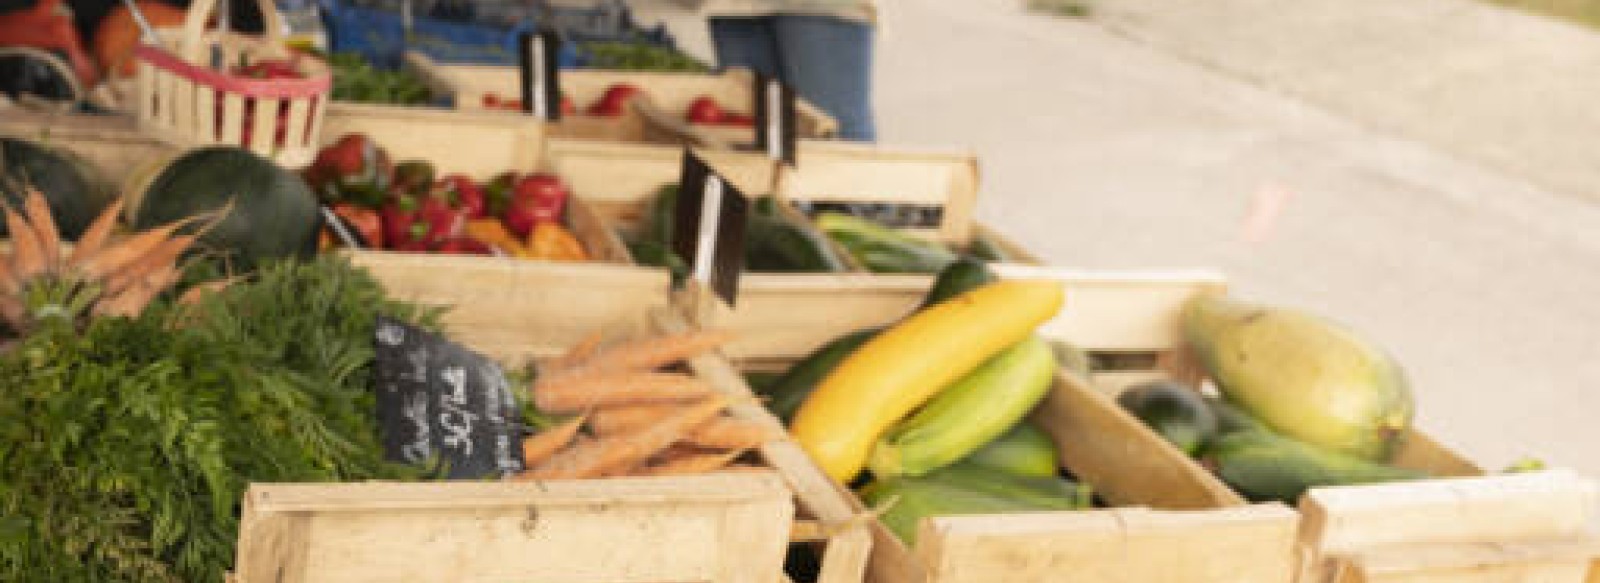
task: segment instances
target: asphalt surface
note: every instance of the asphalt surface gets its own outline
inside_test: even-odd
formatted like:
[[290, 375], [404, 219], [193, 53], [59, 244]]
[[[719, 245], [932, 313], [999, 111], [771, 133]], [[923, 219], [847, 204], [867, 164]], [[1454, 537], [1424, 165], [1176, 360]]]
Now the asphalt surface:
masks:
[[[1600, 183], [1594, 148], [1595, 95], [1580, 84], [1551, 81], [1600, 56], [1594, 34], [1534, 17], [1454, 0], [1303, 2], [1228, 0], [1180, 3], [1133, 0], [1105, 3], [1089, 21], [1028, 14], [1015, 0], [884, 0], [878, 50], [876, 99], [883, 143], [970, 148], [981, 157], [983, 184], [979, 216], [1060, 266], [1102, 269], [1215, 267], [1228, 274], [1238, 295], [1317, 311], [1345, 322], [1382, 343], [1404, 363], [1418, 395], [1421, 427], [1490, 469], [1529, 455], [1600, 477], [1600, 423], [1600, 268], [1600, 212], [1584, 190]], [[704, 33], [690, 16], [677, 15], [672, 24], [690, 50], [704, 51]], [[1276, 218], [1245, 226], [1264, 201], [1282, 207]], [[1359, 67], [1362, 57], [1394, 65], [1387, 73]], [[1333, 3], [1366, 13], [1367, 21], [1327, 8]], [[1269, 26], [1249, 20], [1270, 7], [1276, 12]], [[1419, 54], [1440, 65], [1432, 70], [1408, 59]], [[1342, 46], [1348, 50], [1338, 71], [1330, 64]], [[1498, 115], [1475, 126], [1472, 116], [1485, 112]], [[1550, 121], [1571, 109], [1567, 125]]]

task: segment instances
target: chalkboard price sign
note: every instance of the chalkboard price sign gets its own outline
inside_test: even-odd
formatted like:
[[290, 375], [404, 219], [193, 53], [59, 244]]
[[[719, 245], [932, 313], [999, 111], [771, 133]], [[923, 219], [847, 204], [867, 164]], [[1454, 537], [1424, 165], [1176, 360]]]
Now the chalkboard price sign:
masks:
[[374, 337], [378, 418], [386, 455], [392, 461], [417, 465], [440, 464], [445, 478], [460, 479], [498, 477], [522, 470], [518, 403], [501, 368], [493, 361], [433, 333], [390, 318], [379, 317]]

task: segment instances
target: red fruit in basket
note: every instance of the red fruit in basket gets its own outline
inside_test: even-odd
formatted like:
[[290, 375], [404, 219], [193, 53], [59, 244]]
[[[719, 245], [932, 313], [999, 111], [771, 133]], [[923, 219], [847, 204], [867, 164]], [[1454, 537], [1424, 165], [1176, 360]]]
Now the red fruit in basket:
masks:
[[444, 196], [448, 197], [454, 207], [460, 208], [465, 210], [469, 219], [479, 218], [485, 216], [487, 211], [486, 193], [479, 185], [466, 176], [459, 174], [451, 174], [440, 179], [435, 185], [435, 190], [441, 191]]
[[700, 124], [717, 124], [722, 122], [726, 114], [721, 107], [710, 96], [701, 96], [692, 101], [687, 111], [686, 117], [689, 122]]
[[463, 233], [469, 217], [466, 209], [455, 204], [446, 193], [436, 189], [431, 195], [422, 199], [418, 207], [417, 219], [427, 227], [422, 239], [430, 244], [435, 244], [446, 239], [459, 236]]
[[588, 115], [606, 117], [618, 117], [626, 114], [628, 101], [634, 96], [642, 92], [639, 88], [630, 84], [623, 83], [610, 86], [601, 98], [591, 105], [587, 111]]
[[725, 113], [720, 124], [731, 126], [742, 127], [754, 127], [754, 119], [750, 116], [738, 113]]
[[514, 186], [508, 208], [502, 218], [508, 228], [519, 237], [526, 238], [536, 225], [544, 222], [559, 223], [567, 200], [570, 196], [570, 192], [557, 176], [545, 173], [536, 173], [519, 180]]
[[380, 216], [383, 229], [383, 239], [389, 248], [400, 250], [413, 250], [404, 248], [407, 244], [424, 244], [428, 229], [427, 223], [421, 222], [418, 211], [420, 205], [415, 197], [401, 195], [391, 199], [380, 209]]
[[439, 253], [481, 255], [494, 255], [493, 250], [487, 245], [477, 240], [465, 237], [452, 237], [444, 240], [433, 246], [432, 250]]

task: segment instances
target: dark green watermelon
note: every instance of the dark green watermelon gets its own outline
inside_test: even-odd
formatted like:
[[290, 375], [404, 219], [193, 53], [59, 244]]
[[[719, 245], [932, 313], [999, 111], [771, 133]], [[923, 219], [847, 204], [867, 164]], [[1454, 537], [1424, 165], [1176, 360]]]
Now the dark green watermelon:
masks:
[[[14, 208], [20, 209], [28, 189], [36, 189], [44, 195], [59, 231], [66, 240], [76, 240], [95, 218], [109, 205], [115, 194], [88, 163], [67, 151], [16, 138], [0, 137], [0, 195]], [[0, 223], [0, 235], [6, 234], [5, 226]]]
[[206, 254], [225, 259], [233, 266], [248, 269], [267, 260], [293, 256], [307, 257], [316, 252], [316, 236], [321, 223], [318, 205], [312, 192], [300, 177], [253, 153], [240, 148], [220, 146], [192, 150], [176, 158], [160, 171], [137, 199], [132, 222], [136, 229], [146, 229], [180, 219], [224, 208], [232, 201], [233, 205], [226, 218], [199, 238], [198, 247]]

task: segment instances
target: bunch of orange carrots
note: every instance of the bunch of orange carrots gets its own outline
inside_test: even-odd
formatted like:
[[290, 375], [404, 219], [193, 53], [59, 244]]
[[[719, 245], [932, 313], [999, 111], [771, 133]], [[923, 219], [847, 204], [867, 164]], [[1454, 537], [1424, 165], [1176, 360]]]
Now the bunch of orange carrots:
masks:
[[732, 338], [726, 331], [699, 331], [680, 334], [634, 339], [603, 346], [601, 334], [591, 336], [548, 365], [531, 388], [533, 402], [541, 412], [573, 416], [523, 440], [526, 468], [520, 479], [572, 479], [635, 475], [677, 475], [709, 472], [731, 467], [741, 455], [779, 436], [779, 430], [753, 421], [740, 420], [724, 415], [730, 399], [693, 374], [669, 371], [669, 367], [719, 347]]

